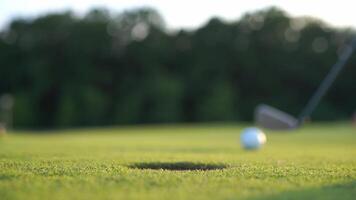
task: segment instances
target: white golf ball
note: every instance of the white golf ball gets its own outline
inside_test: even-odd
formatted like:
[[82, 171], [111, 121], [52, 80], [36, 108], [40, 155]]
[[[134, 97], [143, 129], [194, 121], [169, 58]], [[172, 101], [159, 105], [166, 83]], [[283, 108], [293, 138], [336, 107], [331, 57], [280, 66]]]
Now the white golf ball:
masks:
[[248, 127], [250, 128], [245, 128], [242, 132], [240, 138], [241, 144], [245, 149], [252, 150], [261, 148], [266, 142], [266, 135], [259, 129], [255, 127]]

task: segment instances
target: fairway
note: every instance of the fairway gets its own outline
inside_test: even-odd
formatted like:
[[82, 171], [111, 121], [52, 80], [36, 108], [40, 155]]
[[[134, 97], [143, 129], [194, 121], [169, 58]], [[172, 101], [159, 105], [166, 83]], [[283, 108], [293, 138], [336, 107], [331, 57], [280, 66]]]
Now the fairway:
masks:
[[293, 132], [281, 132], [267, 131], [267, 145], [260, 151], [243, 151], [238, 141], [240, 132], [245, 126], [233, 124], [141, 126], [70, 130], [47, 132], [39, 131], [10, 133], [0, 139], [0, 199], [153, 199], [226, 199], [355, 199], [356, 193], [356, 127], [346, 123], [331, 123], [310, 125]]

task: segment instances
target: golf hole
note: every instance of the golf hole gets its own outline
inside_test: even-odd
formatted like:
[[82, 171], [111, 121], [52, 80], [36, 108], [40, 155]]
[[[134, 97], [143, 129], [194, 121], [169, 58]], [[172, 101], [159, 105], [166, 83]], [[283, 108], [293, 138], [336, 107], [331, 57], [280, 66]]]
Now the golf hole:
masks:
[[130, 168], [139, 169], [144, 169], [161, 170], [182, 171], [190, 171], [197, 170], [202, 171], [215, 170], [219, 170], [227, 168], [227, 166], [222, 164], [199, 163], [189, 162], [143, 162], [141, 163], [136, 163], [132, 165], [130, 165]]

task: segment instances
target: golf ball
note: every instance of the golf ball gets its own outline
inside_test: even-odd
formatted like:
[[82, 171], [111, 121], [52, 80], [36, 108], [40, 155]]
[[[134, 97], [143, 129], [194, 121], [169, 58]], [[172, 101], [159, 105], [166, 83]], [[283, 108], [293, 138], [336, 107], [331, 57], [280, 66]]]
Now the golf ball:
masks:
[[266, 135], [259, 129], [255, 127], [248, 127], [250, 128], [245, 128], [242, 132], [240, 138], [241, 144], [243, 147], [244, 148], [249, 150], [253, 150], [261, 148], [266, 142]]

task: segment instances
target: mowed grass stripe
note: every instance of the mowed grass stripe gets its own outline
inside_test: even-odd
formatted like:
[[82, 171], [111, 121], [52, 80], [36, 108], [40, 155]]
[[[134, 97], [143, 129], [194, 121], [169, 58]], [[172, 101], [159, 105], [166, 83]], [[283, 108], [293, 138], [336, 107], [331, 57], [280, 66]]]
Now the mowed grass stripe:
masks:
[[242, 150], [238, 140], [240, 131], [246, 126], [233, 124], [148, 126], [84, 129], [43, 132], [28, 132], [24, 131], [11, 133], [0, 139], [0, 199], [200, 199], [301, 199], [305, 198], [320, 199], [352, 199], [356, 194], [356, 128], [346, 123], [309, 125], [291, 133], [266, 131], [268, 144], [260, 151], [249, 152]]

